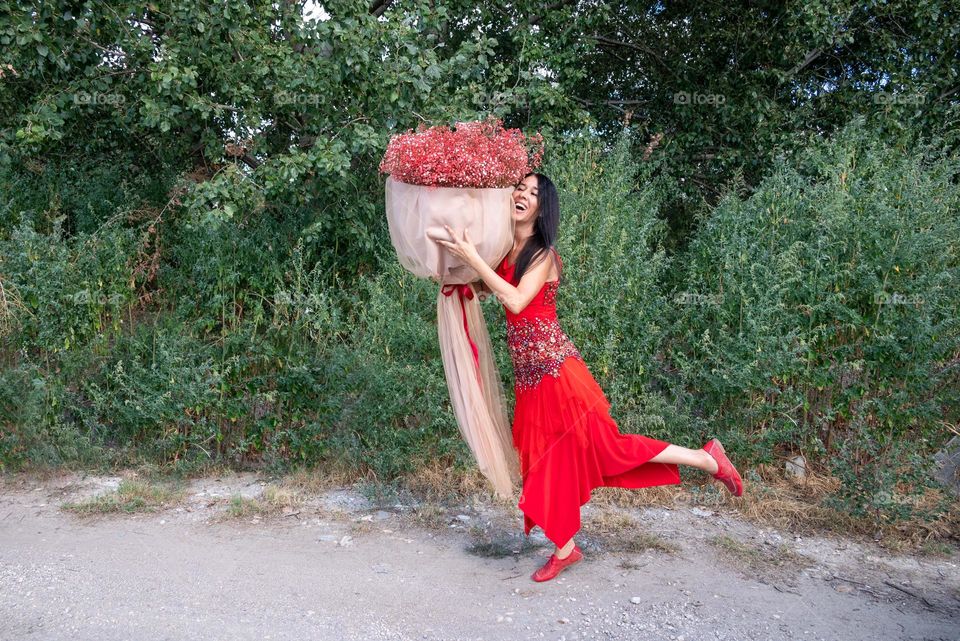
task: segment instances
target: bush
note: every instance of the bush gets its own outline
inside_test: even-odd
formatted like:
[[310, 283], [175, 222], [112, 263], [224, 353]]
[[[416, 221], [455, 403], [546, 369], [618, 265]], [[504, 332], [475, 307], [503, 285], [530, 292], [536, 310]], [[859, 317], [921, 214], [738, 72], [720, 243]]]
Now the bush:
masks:
[[460, 436], [450, 403], [437, 337], [436, 302], [439, 287], [431, 281], [415, 278], [395, 263], [387, 265], [376, 277], [359, 279], [351, 286], [330, 297], [339, 300], [339, 317], [347, 320], [346, 324], [339, 323], [325, 335], [343, 337], [327, 347], [325, 362], [328, 374], [323, 391], [326, 398], [337, 399], [337, 412], [330, 425], [330, 448], [340, 457], [356, 466], [372, 470], [383, 480], [391, 480], [431, 461], [444, 460], [460, 468], [470, 463], [470, 452]]
[[64, 411], [70, 404], [70, 397], [63, 378], [56, 372], [45, 372], [37, 365], [25, 363], [0, 369], [0, 471], [10, 468], [15, 470], [23, 467], [68, 466], [78, 463], [87, 464], [95, 461], [100, 457], [79, 424], [66, 419]]
[[10, 324], [18, 328], [14, 344], [18, 350], [53, 353], [85, 347], [89, 343], [98, 343], [120, 330], [124, 314], [134, 299], [138, 282], [134, 273], [141, 237], [135, 230], [113, 223], [106, 225], [97, 233], [66, 236], [62, 227], [63, 215], [54, 218], [49, 232], [37, 231], [33, 217], [25, 217], [12, 231], [9, 238], [0, 240], [0, 264], [4, 289], [16, 297], [17, 303], [6, 310]]
[[843, 482], [838, 499], [852, 512], [861, 512], [886, 496], [885, 508], [894, 509], [896, 481], [916, 481], [929, 466], [930, 454], [945, 441], [944, 421], [957, 421], [958, 329], [960, 232], [957, 158], [941, 158], [933, 147], [892, 148], [877, 142], [861, 122], [854, 122], [832, 141], [814, 143], [793, 163], [784, 162], [745, 200], [730, 193], [704, 222], [682, 260], [684, 289], [675, 293], [675, 318], [667, 351], [680, 372], [673, 389], [679, 398], [728, 434], [733, 448], [764, 463], [798, 452], [832, 470]]
[[667, 227], [657, 214], [676, 186], [667, 176], [656, 177], [659, 167], [654, 162], [641, 162], [631, 156], [632, 134], [627, 129], [610, 150], [588, 135], [576, 136], [556, 146], [544, 171], [557, 185], [562, 203], [558, 250], [565, 265], [558, 297], [558, 314], [564, 328], [583, 355], [586, 363], [612, 404], [611, 410], [622, 430], [686, 442], [690, 428], [688, 418], [672, 409], [652, 385], [657, 382], [656, 370], [663, 365], [659, 350], [665, 337], [669, 301], [661, 289], [670, 265], [662, 244]]
[[[907, 495], [928, 483], [930, 454], [946, 440], [942, 425], [957, 421], [958, 212], [957, 160], [942, 157], [932, 146], [886, 147], [855, 122], [832, 141], [812, 141], [805, 153], [780, 165], [752, 194], [739, 195], [739, 184], [704, 218], [685, 252], [672, 258], [663, 251], [663, 208], [676, 194], [676, 185], [657, 164], [631, 158], [629, 131], [610, 149], [589, 136], [572, 135], [558, 142], [543, 170], [559, 188], [562, 208], [558, 246], [565, 267], [557, 304], [561, 322], [607, 395], [621, 429], [695, 447], [710, 435], [722, 436], [746, 466], [799, 453], [843, 482], [830, 504], [850, 512], [895, 519], [913, 514]], [[1, 213], [17, 223], [0, 240], [0, 330], [6, 367], [0, 374], [0, 465], [150, 462], [193, 467], [216, 461], [241, 466], [324, 466], [333, 461], [388, 482], [436, 460], [460, 469], [474, 464], [451, 410], [437, 339], [435, 284], [404, 272], [387, 241], [386, 219], [362, 230], [362, 259], [342, 261], [337, 252], [313, 253], [324, 236], [305, 210], [268, 208], [248, 176], [225, 171], [140, 229], [118, 213], [91, 233], [65, 234], [57, 211], [50, 218], [18, 205]], [[509, 401], [513, 382], [502, 308], [493, 297], [484, 309]], [[379, 264], [374, 273], [352, 267]]]

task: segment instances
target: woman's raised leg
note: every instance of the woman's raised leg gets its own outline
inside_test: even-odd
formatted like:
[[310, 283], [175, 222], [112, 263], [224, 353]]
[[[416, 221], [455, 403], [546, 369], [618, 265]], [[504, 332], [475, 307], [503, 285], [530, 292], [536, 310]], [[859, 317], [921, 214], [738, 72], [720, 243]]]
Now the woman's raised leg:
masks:
[[715, 459], [708, 453], [702, 449], [691, 449], [671, 444], [649, 461], [653, 462], [668, 463], [687, 465], [703, 470], [711, 474], [717, 473], [719, 468]]

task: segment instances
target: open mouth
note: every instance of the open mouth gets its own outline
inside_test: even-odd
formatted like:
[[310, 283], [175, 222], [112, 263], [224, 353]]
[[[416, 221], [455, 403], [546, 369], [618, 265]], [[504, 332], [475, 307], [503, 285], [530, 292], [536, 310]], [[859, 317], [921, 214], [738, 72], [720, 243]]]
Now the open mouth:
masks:
[[520, 212], [524, 212], [527, 210], [527, 206], [521, 202], [517, 202], [516, 204], [515, 202], [515, 210]]

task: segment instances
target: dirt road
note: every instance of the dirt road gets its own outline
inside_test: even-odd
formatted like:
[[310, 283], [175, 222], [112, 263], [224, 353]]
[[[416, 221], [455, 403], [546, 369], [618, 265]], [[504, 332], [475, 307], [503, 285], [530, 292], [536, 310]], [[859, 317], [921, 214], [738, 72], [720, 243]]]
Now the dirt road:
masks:
[[578, 540], [587, 558], [553, 581], [538, 585], [528, 578], [553, 549], [539, 532], [523, 543], [519, 511], [479, 501], [447, 510], [401, 502], [377, 506], [351, 487], [326, 491], [293, 508], [262, 516], [243, 514], [239, 495], [256, 502], [268, 484], [251, 474], [192, 481], [179, 503], [153, 513], [77, 515], [62, 505], [114, 490], [121, 478], [67, 475], [44, 482], [8, 477], [0, 490], [0, 640], [115, 640], [415, 640], [628, 639], [689, 641], [708, 640], [960, 640], [960, 575], [957, 558], [892, 556], [873, 546], [842, 539], [795, 537], [789, 532], [766, 531], [736, 518], [736, 512], [688, 508], [605, 511], [601, 522], [636, 520], [638, 538], [624, 549], [624, 538], [590, 534], [599, 509], [587, 504], [584, 530]]

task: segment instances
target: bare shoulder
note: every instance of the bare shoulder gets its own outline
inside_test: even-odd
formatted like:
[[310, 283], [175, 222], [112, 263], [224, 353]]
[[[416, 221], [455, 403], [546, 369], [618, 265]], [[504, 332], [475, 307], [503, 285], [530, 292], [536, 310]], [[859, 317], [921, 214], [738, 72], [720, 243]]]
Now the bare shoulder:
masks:
[[549, 281], [560, 279], [562, 262], [556, 249], [551, 246], [549, 254], [551, 266], [547, 279]]
[[528, 270], [529, 271], [536, 269], [538, 272], [543, 270], [545, 281], [557, 280], [560, 276], [562, 263], [555, 249], [551, 248], [549, 250], [540, 254]]

